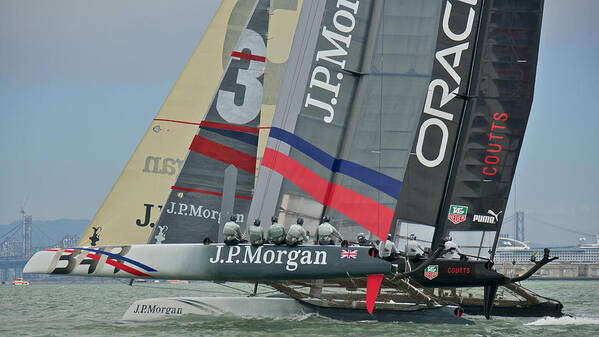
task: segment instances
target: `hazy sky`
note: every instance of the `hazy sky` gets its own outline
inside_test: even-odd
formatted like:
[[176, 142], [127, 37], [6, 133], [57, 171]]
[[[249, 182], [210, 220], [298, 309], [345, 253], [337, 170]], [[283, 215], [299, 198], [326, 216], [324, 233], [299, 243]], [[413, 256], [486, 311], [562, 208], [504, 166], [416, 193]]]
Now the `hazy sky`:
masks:
[[[21, 206], [26, 199], [26, 210], [36, 219], [78, 218], [90, 219], [105, 197], [169, 92], [199, 40], [220, 0], [102, 0], [64, 0], [60, 1], [0, 0], [0, 156], [0, 225], [18, 219]], [[546, 227], [532, 217], [582, 232], [599, 233], [599, 144], [595, 130], [599, 125], [599, 111], [595, 102], [599, 92], [599, 26], [595, 17], [599, 10], [599, 0], [546, 0], [534, 103], [507, 212], [508, 216], [516, 209], [526, 212], [527, 239], [537, 242], [568, 245], [575, 243], [578, 235]], [[507, 222], [503, 232], [512, 233], [513, 225]]]

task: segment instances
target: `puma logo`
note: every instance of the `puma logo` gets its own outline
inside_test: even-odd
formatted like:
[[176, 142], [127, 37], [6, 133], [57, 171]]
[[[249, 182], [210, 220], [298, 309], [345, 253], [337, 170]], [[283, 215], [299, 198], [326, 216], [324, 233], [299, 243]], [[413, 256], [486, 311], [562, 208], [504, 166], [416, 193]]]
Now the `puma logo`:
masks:
[[497, 213], [493, 212], [495, 211], [489, 210], [488, 209], [487, 213], [495, 218], [495, 221], [499, 221], [498, 220], [499, 215], [504, 211], [500, 211]]

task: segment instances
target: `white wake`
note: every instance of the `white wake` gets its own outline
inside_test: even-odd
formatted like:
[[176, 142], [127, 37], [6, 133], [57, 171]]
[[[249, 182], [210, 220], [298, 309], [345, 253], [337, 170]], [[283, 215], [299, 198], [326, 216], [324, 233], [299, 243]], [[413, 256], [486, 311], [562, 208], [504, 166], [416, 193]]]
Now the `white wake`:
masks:
[[528, 323], [525, 325], [532, 326], [558, 325], [594, 325], [599, 324], [599, 318], [579, 317], [571, 317], [565, 316], [559, 318], [549, 317], [545, 317], [533, 322]]

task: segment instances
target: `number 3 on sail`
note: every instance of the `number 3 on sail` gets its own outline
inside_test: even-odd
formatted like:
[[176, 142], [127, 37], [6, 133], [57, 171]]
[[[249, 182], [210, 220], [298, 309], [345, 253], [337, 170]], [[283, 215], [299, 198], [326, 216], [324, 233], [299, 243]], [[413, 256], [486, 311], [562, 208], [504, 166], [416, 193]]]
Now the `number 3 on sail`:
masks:
[[[247, 70], [240, 67], [236, 73], [237, 78], [235, 83], [238, 84], [237, 92], [223, 90], [219, 90], [216, 105], [216, 109], [221, 117], [229, 123], [238, 124], [245, 124], [255, 119], [260, 112], [262, 100], [262, 84], [259, 79], [264, 73], [264, 64], [266, 52], [266, 48], [263, 38], [256, 32], [246, 28], [242, 33], [239, 42], [238, 49], [241, 52], [232, 52], [232, 62], [238, 62], [242, 59], [250, 60]], [[241, 99], [241, 103], [235, 102]], [[238, 91], [242, 94], [237, 95]]]

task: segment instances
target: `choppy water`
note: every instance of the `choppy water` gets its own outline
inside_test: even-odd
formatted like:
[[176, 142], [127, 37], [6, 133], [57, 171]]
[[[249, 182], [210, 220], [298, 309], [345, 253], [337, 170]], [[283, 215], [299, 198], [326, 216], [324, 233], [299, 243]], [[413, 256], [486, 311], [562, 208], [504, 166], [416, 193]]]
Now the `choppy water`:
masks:
[[[564, 311], [574, 317], [552, 318], [504, 318], [496, 317], [488, 321], [479, 316], [468, 317], [476, 322], [476, 326], [432, 325], [408, 323], [340, 322], [316, 316], [294, 317], [290, 319], [246, 319], [238, 317], [189, 316], [150, 323], [121, 322], [121, 316], [133, 301], [146, 298], [172, 296], [223, 296], [218, 291], [238, 296], [237, 291], [208, 283], [199, 283], [170, 285], [162, 284], [141, 284], [130, 287], [125, 284], [101, 284], [35, 285], [20, 287], [6, 285], [0, 286], [0, 336], [220, 336], [303, 336], [503, 336], [599, 336], [599, 281], [528, 281], [523, 285], [541, 294], [558, 299], [565, 304]], [[236, 287], [249, 291], [250, 285], [237, 283]]]

